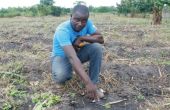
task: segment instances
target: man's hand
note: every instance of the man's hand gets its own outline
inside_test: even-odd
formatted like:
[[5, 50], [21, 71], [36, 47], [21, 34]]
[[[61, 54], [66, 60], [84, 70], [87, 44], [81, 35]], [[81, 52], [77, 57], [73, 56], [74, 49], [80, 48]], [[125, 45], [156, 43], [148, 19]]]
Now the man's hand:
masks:
[[97, 99], [97, 91], [96, 93], [97, 89], [96, 85], [92, 83], [89, 83], [86, 85], [87, 95], [89, 98], [95, 100], [93, 99]]
[[78, 47], [78, 49], [83, 42], [81, 39], [81, 37], [78, 38], [77, 37], [73, 43], [73, 46]]

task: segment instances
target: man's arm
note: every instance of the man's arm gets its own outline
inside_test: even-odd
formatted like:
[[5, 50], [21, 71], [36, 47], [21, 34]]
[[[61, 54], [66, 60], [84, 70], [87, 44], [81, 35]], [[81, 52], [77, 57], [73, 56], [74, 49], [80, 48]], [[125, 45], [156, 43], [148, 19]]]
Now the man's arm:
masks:
[[87, 92], [90, 92], [92, 95], [93, 93], [92, 98], [96, 98], [96, 85], [93, 84], [89, 77], [86, 73], [82, 65], [82, 64], [77, 56], [77, 55], [72, 45], [67, 45], [69, 46], [65, 46], [63, 47], [64, 51], [69, 59], [69, 60], [73, 67], [75, 71], [80, 77], [82, 79], [86, 86]]
[[[100, 32], [96, 31], [95, 33], [89, 36], [82, 36], [77, 39], [76, 40], [73, 45], [76, 47], [81, 47], [80, 44], [81, 44], [84, 42], [95, 43], [99, 43], [103, 44], [104, 42], [103, 36], [102, 36]], [[85, 44], [83, 44], [83, 45], [84, 45]]]
[[83, 43], [83, 41], [91, 43], [95, 43], [95, 42], [103, 44], [104, 42], [103, 36], [102, 36], [100, 32], [96, 31], [95, 33], [89, 36], [84, 36], [80, 37], [80, 39]]
[[104, 42], [103, 36], [102, 36], [100, 32], [96, 31], [95, 33], [89, 36], [82, 36], [77, 39], [76, 40], [73, 44], [75, 48], [76, 47], [82, 47], [81, 44], [84, 45], [83, 41], [84, 42], [95, 43], [95, 42], [103, 44]]

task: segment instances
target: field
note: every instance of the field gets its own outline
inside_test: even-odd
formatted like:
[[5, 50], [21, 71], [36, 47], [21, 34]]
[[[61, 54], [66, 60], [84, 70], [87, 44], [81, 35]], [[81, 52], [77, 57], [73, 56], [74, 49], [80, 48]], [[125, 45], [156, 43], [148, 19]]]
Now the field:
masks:
[[[86, 97], [82, 95], [83, 86], [79, 79], [75, 74], [73, 79], [68, 82], [64, 87], [53, 83], [50, 72], [50, 58], [53, 35], [57, 26], [62, 22], [70, 18], [69, 16], [55, 17], [50, 16], [44, 17], [24, 17], [4, 18], [0, 18], [0, 89], [0, 110], [57, 110], [102, 110], [106, 109], [111, 110], [170, 110], [170, 20], [163, 20], [163, 24], [158, 26], [151, 25], [151, 20], [148, 18], [145, 19], [141, 18], [130, 18], [108, 14], [93, 14], [89, 17], [94, 21], [94, 23], [104, 36], [105, 42], [103, 46], [104, 54], [100, 78], [101, 82], [98, 86], [102, 88], [106, 91], [106, 97], [99, 102], [91, 103]], [[109, 103], [117, 101], [127, 99], [121, 103], [111, 104]], [[83, 65], [86, 69], [87, 64]]]

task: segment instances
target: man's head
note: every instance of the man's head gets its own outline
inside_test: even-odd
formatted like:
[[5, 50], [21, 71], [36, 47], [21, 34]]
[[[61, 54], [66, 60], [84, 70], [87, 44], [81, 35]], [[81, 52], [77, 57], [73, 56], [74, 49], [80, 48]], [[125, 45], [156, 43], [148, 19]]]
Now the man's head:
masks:
[[78, 32], [82, 30], [85, 26], [87, 22], [89, 16], [89, 12], [88, 8], [84, 5], [76, 5], [73, 9], [71, 15], [71, 24], [73, 29]]

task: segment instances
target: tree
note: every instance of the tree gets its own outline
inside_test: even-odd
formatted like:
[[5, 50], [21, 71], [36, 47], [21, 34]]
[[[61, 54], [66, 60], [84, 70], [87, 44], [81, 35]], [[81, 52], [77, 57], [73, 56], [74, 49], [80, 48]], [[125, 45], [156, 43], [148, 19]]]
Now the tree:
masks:
[[89, 7], [89, 11], [92, 12], [93, 12], [94, 8], [91, 4]]
[[162, 18], [162, 11], [163, 7], [165, 4], [170, 5], [170, 0], [121, 0], [121, 3], [117, 5], [118, 12], [120, 13], [124, 13], [126, 15], [127, 13], [131, 13], [132, 18], [134, 14], [137, 13], [141, 13], [152, 12], [153, 14], [153, 24], [158, 25], [156, 24], [161, 24]]
[[50, 5], [51, 6], [55, 3], [54, 0], [40, 0], [40, 4], [43, 5]]
[[132, 9], [131, 6], [132, 1], [130, 0], [121, 0], [121, 3], [119, 4], [117, 4], [118, 13], [123, 13], [126, 17], [127, 15], [127, 14], [131, 12]]
[[77, 5], [81, 5], [79, 4], [84, 5], [85, 5], [87, 4], [83, 1], [77, 1], [72, 4]]
[[108, 6], [99, 6], [101, 7], [97, 7], [93, 8], [93, 12], [104, 13], [110, 12], [113, 13], [115, 7], [111, 6], [110, 7]]
[[162, 13], [163, 7], [165, 4], [170, 5], [170, 0], [152, 0], [153, 6], [153, 24], [157, 25], [160, 24], [161, 24], [162, 18]]
[[51, 13], [50, 14], [54, 16], [60, 16], [62, 11], [63, 10], [59, 7], [53, 6], [51, 6]]

